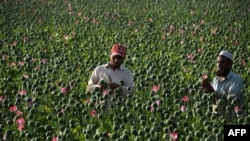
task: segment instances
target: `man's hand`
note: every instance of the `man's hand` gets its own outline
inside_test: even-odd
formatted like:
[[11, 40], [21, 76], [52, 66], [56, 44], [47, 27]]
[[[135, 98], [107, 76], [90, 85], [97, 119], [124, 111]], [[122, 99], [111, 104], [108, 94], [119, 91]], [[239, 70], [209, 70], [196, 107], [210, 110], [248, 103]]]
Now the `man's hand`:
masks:
[[208, 79], [204, 79], [202, 82], [202, 88], [206, 90], [205, 91], [209, 93], [214, 92], [214, 90], [210, 83], [209, 83]]
[[111, 89], [113, 90], [119, 87], [120, 87], [120, 85], [116, 83], [110, 83], [108, 84]]

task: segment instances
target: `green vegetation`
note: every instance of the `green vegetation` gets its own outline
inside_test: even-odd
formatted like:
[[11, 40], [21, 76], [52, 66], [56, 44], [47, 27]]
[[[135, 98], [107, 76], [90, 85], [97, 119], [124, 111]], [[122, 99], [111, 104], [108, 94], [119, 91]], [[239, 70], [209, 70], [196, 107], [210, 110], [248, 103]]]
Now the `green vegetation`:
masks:
[[[211, 105], [214, 101], [211, 95], [204, 94], [200, 87], [200, 77], [206, 73], [211, 80], [214, 76], [215, 60], [218, 53], [222, 50], [229, 50], [235, 55], [233, 70], [240, 74], [245, 83], [244, 91], [247, 101], [245, 108], [249, 107], [250, 62], [250, 1], [236, 0], [121, 0], [114, 1], [108, 0], [65, 0], [61, 1], [45, 0], [3, 0], [0, 4], [0, 62], [0, 140], [26, 141], [59, 140], [65, 141], [78, 140], [129, 140], [133, 141], [146, 140], [172, 140], [176, 134], [179, 141], [188, 140], [194, 141], [207, 140], [223, 140], [223, 124], [250, 124], [250, 116], [239, 117], [231, 123], [227, 123], [218, 113], [213, 113]], [[128, 55], [124, 64], [133, 72], [137, 93], [127, 98], [122, 98], [115, 93], [113, 98], [115, 105], [108, 113], [104, 113], [105, 105], [98, 101], [105, 101], [105, 96], [99, 93], [86, 93], [87, 82], [95, 66], [108, 62], [110, 48], [115, 43], [121, 43], [128, 47]], [[151, 87], [160, 85], [159, 90], [153, 91]], [[237, 106], [233, 101], [231, 106]]]

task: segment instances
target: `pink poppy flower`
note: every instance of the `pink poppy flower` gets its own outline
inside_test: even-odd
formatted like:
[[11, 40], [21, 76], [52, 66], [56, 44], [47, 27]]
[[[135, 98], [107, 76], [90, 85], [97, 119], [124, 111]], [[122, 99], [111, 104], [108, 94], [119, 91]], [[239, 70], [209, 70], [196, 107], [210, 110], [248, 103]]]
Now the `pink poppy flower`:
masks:
[[20, 124], [22, 125], [18, 125], [18, 129], [19, 131], [23, 131], [24, 129], [24, 124]]
[[155, 109], [153, 105], [150, 106], [150, 111], [153, 112], [154, 112]]
[[17, 111], [17, 106], [15, 105], [11, 106], [10, 105], [9, 109], [12, 113], [13, 112]]
[[24, 61], [20, 61], [18, 62], [19, 66], [24, 66], [25, 62]]
[[18, 117], [19, 117], [23, 115], [23, 112], [22, 112], [18, 110], [17, 109], [16, 114]]
[[107, 95], [109, 92], [108, 88], [107, 90], [106, 88], [102, 93], [103, 95]]
[[21, 95], [26, 95], [27, 93], [27, 91], [23, 89], [24, 90], [20, 90], [19, 93]]
[[170, 134], [170, 137], [171, 140], [176, 140], [178, 138], [178, 134], [175, 132], [170, 132], [169, 136]]
[[52, 141], [59, 141], [59, 138], [58, 137], [54, 137], [53, 136]]
[[153, 103], [152, 103], [150, 107], [150, 111], [153, 112], [155, 109], [154, 104], [155, 102], [158, 107], [159, 106], [161, 105], [161, 101], [159, 100], [157, 100]]
[[43, 65], [44, 64], [48, 61], [44, 58], [42, 60]]
[[153, 85], [151, 89], [153, 92], [158, 92], [160, 89], [160, 84], [156, 85]]
[[160, 100], [156, 100], [155, 102], [157, 105], [158, 106], [162, 105], [161, 104]]
[[183, 102], [188, 102], [189, 100], [188, 96], [183, 96], [182, 99]]
[[66, 87], [62, 87], [61, 89], [61, 93], [66, 94], [68, 90], [67, 89]]
[[20, 117], [22, 118], [18, 118], [16, 119], [16, 123], [19, 127], [19, 125], [24, 125], [25, 123], [25, 122], [24, 118]]
[[97, 111], [96, 110], [92, 110], [91, 113], [91, 114], [94, 118], [97, 114]]
[[240, 110], [239, 106], [235, 106], [234, 109], [234, 110], [236, 113]]
[[4, 97], [2, 96], [0, 96], [0, 101], [3, 101], [4, 99]]
[[185, 105], [181, 105], [180, 108], [180, 109], [182, 112], [186, 111], [186, 106]]
[[187, 57], [190, 61], [193, 61], [195, 56], [194, 54], [188, 54]]

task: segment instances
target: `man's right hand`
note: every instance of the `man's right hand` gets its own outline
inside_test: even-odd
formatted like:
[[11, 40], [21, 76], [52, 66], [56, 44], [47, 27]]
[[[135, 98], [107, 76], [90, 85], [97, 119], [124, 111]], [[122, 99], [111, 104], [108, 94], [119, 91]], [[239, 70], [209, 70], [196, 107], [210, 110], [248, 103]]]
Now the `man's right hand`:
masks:
[[213, 92], [214, 92], [214, 90], [209, 81], [207, 80], [209, 79], [204, 79], [202, 82], [202, 88], [206, 90], [205, 91], [210, 93]]

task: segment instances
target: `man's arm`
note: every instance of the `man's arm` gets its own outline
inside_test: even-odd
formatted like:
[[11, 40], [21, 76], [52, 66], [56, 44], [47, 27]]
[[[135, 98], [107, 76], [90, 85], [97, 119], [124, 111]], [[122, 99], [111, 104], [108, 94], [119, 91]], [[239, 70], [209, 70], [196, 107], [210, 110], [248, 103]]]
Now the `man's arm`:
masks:
[[126, 95], [133, 94], [135, 90], [135, 88], [133, 78], [132, 73], [129, 71], [126, 83], [123, 85], [122, 86], [122, 95]]
[[96, 87], [97, 88], [101, 88], [101, 85], [99, 83], [98, 71], [96, 68], [91, 75], [90, 79], [89, 79], [87, 87], [87, 91], [94, 91]]
[[230, 84], [228, 92], [228, 95], [234, 97], [240, 97], [242, 93], [243, 88], [243, 84], [242, 80], [238, 79], [234, 81]]
[[208, 79], [204, 79], [202, 82], [202, 87], [205, 91], [206, 92], [208, 93], [215, 92], [215, 91], [211, 85]]
[[[214, 96], [217, 98], [222, 98], [224, 96], [237, 97], [241, 97], [241, 95], [243, 87], [243, 83], [241, 79], [233, 79], [235, 80], [231, 80], [231, 81], [226, 83], [223, 88], [224, 89], [216, 90], [215, 89]], [[212, 84], [214, 83], [213, 81]]]

